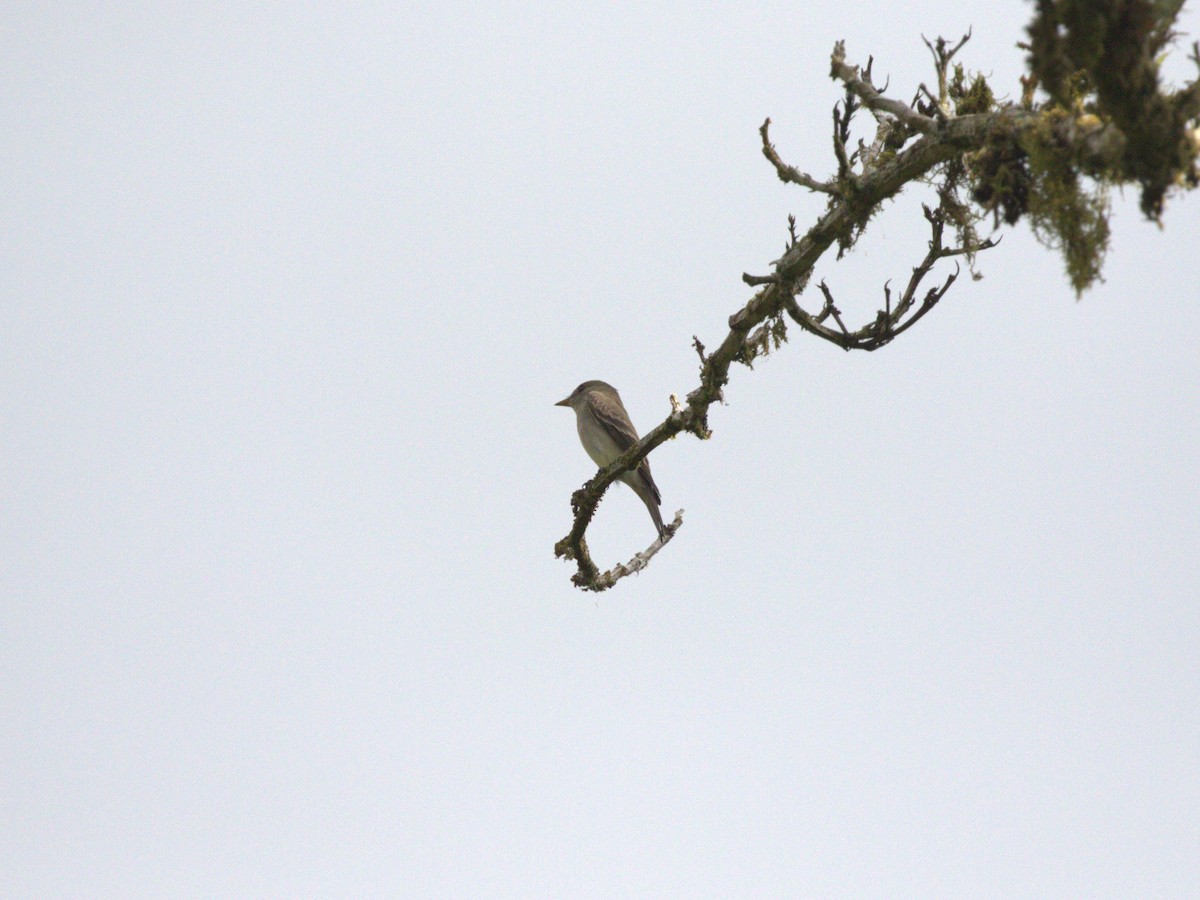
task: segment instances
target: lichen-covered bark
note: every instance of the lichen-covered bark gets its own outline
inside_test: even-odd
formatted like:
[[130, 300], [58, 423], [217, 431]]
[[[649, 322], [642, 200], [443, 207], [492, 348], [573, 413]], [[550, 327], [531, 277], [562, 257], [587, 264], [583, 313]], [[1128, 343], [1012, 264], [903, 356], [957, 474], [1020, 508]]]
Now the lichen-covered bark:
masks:
[[1173, 35], [1171, 30], [1183, 0], [1038, 0], [1036, 14], [1030, 26], [1030, 70], [1059, 107], [1084, 109], [1113, 124], [1126, 137], [1123, 155], [1114, 162], [1110, 175], [1115, 182], [1133, 181], [1141, 186], [1141, 208], [1148, 217], [1159, 219], [1167, 191], [1180, 179], [1195, 187], [1197, 175], [1191, 125], [1200, 110], [1200, 94], [1195, 85], [1178, 92], [1163, 92], [1159, 77], [1159, 56]]
[[[988, 216], [1011, 225], [1028, 215], [1039, 238], [1062, 251], [1073, 286], [1080, 292], [1098, 277], [1108, 238], [1107, 188], [1129, 182], [1140, 184], [1147, 214], [1157, 215], [1170, 186], [1195, 187], [1200, 89], [1195, 82], [1175, 93], [1162, 93], [1150, 60], [1163, 45], [1174, 17], [1161, 13], [1176, 0], [1163, 0], [1148, 13], [1147, 0], [1122, 0], [1108, 5], [1089, 0], [1040, 0], [1031, 33], [1032, 72], [1020, 104], [999, 104], [986, 80], [949, 65], [967, 38], [952, 47], [940, 39], [932, 45], [937, 93], [922, 85], [912, 106], [887, 96], [872, 81], [871, 70], [848, 64], [840, 41], [831, 56], [831, 76], [843, 85], [845, 97], [832, 114], [836, 175], [823, 182], [786, 163], [768, 139], [769, 119], [761, 127], [764, 154], [782, 180], [829, 196], [827, 210], [801, 235], [791, 219], [789, 247], [768, 275], [742, 276], [757, 292], [728, 319], [729, 331], [711, 353], [694, 338], [701, 362], [698, 385], [682, 403], [672, 396], [672, 413], [619, 459], [601, 470], [572, 497], [573, 524], [570, 533], [555, 545], [556, 555], [576, 562], [575, 585], [598, 592], [640, 568], [672, 538], [683, 520], [680, 512], [658, 540], [629, 563], [601, 573], [589, 555], [584, 534], [609, 485], [664, 442], [683, 432], [709, 437], [708, 408], [722, 397], [733, 362], [747, 364], [787, 339], [785, 316], [804, 330], [847, 350], [881, 348], [924, 316], [954, 283], [955, 275], [918, 297], [920, 283], [940, 258], [963, 255], [969, 262], [994, 242], [977, 238], [976, 225]], [[939, 205], [924, 212], [931, 228], [929, 251], [896, 301], [885, 287], [884, 304], [874, 319], [854, 329], [847, 327], [827, 287], [820, 285], [824, 300], [819, 312], [807, 312], [799, 302], [818, 262], [834, 244], [846, 251], [887, 199], [918, 180], [933, 184]], [[863, 107], [872, 114], [878, 126], [874, 142], [850, 149], [850, 122]], [[1049, 99], [1034, 103], [1036, 78], [1049, 88]], [[947, 227], [955, 233], [957, 245], [944, 247], [942, 237]], [[1103, 10], [1098, 22], [1087, 19], [1086, 10]], [[1132, 41], [1132, 47], [1113, 47], [1117, 39]]]

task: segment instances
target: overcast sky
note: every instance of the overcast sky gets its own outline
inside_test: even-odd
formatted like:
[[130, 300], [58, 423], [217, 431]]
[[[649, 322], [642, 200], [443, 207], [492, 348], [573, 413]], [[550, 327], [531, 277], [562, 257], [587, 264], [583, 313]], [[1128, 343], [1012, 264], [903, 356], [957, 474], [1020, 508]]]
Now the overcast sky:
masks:
[[[593, 474], [568, 411], [551, 405], [587, 378], [613, 382], [642, 431], [698, 383], [692, 335], [715, 347], [749, 293], [739, 278], [780, 256], [790, 212], [807, 228], [823, 200], [779, 181], [760, 153], [757, 127], [769, 115], [780, 154], [820, 178], [831, 172], [829, 51], [838, 38], [903, 100], [932, 75], [922, 35], [975, 33], [961, 60], [1016, 95], [1029, 4], [938, 2], [898, 14], [896, 4], [453, 4], [417, 14], [406, 4], [10, 4], [0, 18], [0, 600], [0, 893], [10, 896], [1200, 896], [1200, 307], [1196, 280], [1200, 195], [1172, 198], [1161, 229], [1139, 219], [1135, 191], [1114, 198], [1114, 239], [1103, 282], [1077, 303], [1058, 257], [1019, 225], [915, 328], [877, 354], [848, 354], [801, 334], [751, 371], [737, 366], [706, 443], [683, 435], [650, 457], [668, 514], [685, 509], [683, 529], [645, 572], [598, 596], [576, 592], [552, 547], [570, 528], [569, 494]], [[884, 210], [851, 257], [817, 267], [849, 318], [864, 323], [921, 258], [927, 234], [915, 190]], [[601, 566], [626, 560], [654, 537], [642, 503], [623, 486], [606, 496], [588, 538]], [[1200, 34], [1194, 9], [1179, 22], [1189, 42]], [[1181, 54], [1165, 68], [1178, 81], [1191, 70]]]

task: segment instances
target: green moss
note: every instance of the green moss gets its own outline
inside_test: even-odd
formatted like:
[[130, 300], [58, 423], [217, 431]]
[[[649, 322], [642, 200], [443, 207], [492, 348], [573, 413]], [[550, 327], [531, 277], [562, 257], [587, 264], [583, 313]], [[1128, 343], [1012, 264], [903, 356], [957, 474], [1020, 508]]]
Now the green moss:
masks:
[[977, 72], [970, 83], [966, 85], [966, 76], [963, 68], [960, 64], [955, 66], [954, 74], [948, 85], [950, 98], [955, 104], [955, 113], [960, 116], [988, 112], [995, 107], [995, 98], [985, 78]]
[[1108, 187], [1103, 175], [1096, 180], [1081, 177], [1079, 162], [1056, 136], [1056, 128], [1072, 115], [1059, 105], [1043, 110], [1036, 127], [1019, 132], [995, 132], [986, 146], [969, 158], [973, 199], [1000, 221], [1013, 225], [1023, 216], [1028, 216], [1035, 236], [1045, 245], [1062, 253], [1069, 279], [1078, 295], [1099, 280], [1110, 237]]
[[1123, 157], [1110, 174], [1115, 183], [1136, 182], [1141, 186], [1141, 209], [1148, 218], [1160, 218], [1166, 194], [1183, 173], [1192, 172], [1195, 156], [1185, 137], [1195, 112], [1189, 92], [1162, 93], [1160, 82], [1160, 54], [1177, 35], [1173, 27], [1185, 0], [1122, 0], [1116, 3], [1093, 0], [1036, 0], [1037, 11], [1030, 27], [1030, 70], [1058, 106], [1076, 111], [1085, 105], [1119, 130], [1126, 138]]
[[943, 176], [937, 190], [939, 201], [936, 213], [942, 223], [948, 225], [954, 230], [957, 245], [966, 249], [965, 258], [973, 279], [977, 280], [982, 277], [975, 267], [976, 248], [982, 243], [976, 229], [983, 216], [977, 207], [964, 199], [964, 186], [969, 185], [969, 174], [962, 158], [958, 158], [947, 163], [943, 170]]
[[1029, 194], [1033, 179], [1029, 167], [1027, 154], [1016, 140], [1014, 132], [992, 131], [984, 147], [969, 157], [973, 198], [984, 210], [993, 214], [997, 227], [1001, 220], [1010, 225], [1015, 224], [1028, 210]]
[[1082, 179], [1071, 155], [1059, 145], [1054, 136], [1054, 124], [1069, 114], [1057, 108], [1045, 112], [1037, 128], [1025, 133], [1021, 144], [1028, 157], [1031, 181], [1027, 205], [1032, 228], [1039, 241], [1063, 254], [1068, 276], [1078, 295], [1099, 280], [1110, 237], [1109, 219], [1110, 203], [1105, 182]]

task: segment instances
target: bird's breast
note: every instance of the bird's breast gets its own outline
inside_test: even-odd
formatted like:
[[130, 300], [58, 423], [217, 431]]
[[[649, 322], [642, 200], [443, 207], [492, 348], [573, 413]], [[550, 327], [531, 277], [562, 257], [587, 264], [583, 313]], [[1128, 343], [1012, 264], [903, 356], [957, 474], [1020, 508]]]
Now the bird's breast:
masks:
[[598, 466], [603, 467], [608, 465], [620, 455], [619, 449], [603, 427], [597, 422], [587, 420], [584, 414], [577, 414], [577, 429], [582, 445], [589, 456]]

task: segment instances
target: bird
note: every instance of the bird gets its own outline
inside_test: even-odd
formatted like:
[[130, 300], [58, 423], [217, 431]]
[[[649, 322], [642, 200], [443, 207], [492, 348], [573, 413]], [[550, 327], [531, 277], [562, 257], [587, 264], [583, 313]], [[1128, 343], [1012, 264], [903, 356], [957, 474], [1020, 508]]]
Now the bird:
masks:
[[[603, 381], [591, 380], [582, 383], [567, 397], [553, 405], [571, 408], [576, 414], [577, 430], [582, 444], [591, 459], [600, 467], [608, 466], [640, 439], [616, 389]], [[633, 490], [646, 506], [660, 537], [664, 537], [665, 529], [660, 511], [661, 493], [654, 482], [647, 459], [643, 459], [634, 470], [622, 473], [619, 478]]]

